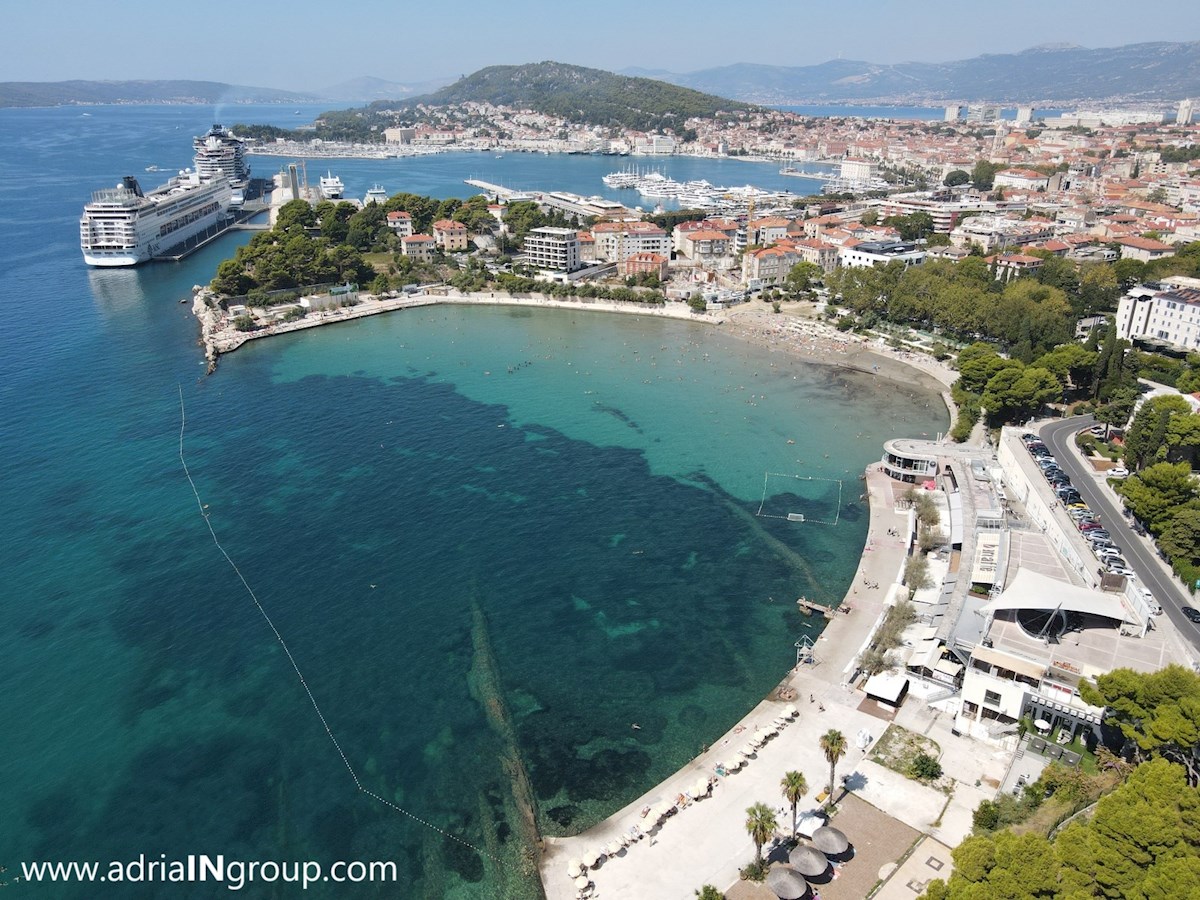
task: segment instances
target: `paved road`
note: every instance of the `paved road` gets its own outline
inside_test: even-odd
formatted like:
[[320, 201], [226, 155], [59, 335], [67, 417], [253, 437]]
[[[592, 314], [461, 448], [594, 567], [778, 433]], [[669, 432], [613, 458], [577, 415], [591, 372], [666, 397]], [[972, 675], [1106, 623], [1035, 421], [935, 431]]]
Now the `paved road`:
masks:
[[1134, 532], [1121, 507], [1112, 501], [1097, 482], [1094, 471], [1082, 459], [1072, 437], [1080, 430], [1096, 424], [1092, 416], [1079, 416], [1046, 425], [1040, 429], [1040, 436], [1090, 508], [1094, 511], [1144, 585], [1149, 589], [1182, 636], [1200, 650], [1200, 627], [1186, 619], [1180, 609], [1181, 605], [1196, 605], [1174, 578], [1165, 575], [1159, 565], [1152, 547]]

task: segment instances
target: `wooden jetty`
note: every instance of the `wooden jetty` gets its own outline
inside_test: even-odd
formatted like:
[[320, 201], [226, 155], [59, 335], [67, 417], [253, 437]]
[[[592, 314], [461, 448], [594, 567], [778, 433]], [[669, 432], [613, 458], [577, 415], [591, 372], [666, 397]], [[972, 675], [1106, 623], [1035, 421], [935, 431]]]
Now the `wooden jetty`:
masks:
[[796, 602], [801, 611], [810, 616], [817, 612], [822, 615], [827, 619], [832, 619], [834, 610], [829, 607], [813, 602], [802, 596]]

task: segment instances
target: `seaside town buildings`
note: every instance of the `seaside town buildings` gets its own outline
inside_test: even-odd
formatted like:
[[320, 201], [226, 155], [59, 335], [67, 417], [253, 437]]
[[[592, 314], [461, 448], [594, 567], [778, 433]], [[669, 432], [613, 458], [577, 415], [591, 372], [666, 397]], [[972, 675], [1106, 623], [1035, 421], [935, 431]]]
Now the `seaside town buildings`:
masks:
[[[423, 108], [409, 121], [382, 129], [385, 142], [372, 151], [398, 155], [455, 150], [731, 157], [775, 160], [784, 165], [819, 160], [842, 184], [865, 184], [882, 177], [891, 187], [855, 197], [715, 212], [666, 228], [641, 220], [647, 216], [619, 204], [557, 193], [531, 194], [526, 198], [578, 218], [573, 240], [543, 233], [532, 235], [525, 249], [530, 264], [548, 271], [576, 271], [591, 263], [616, 266], [595, 271], [621, 276], [631, 258], [658, 269], [644, 254], [667, 259], [666, 278], [686, 286], [715, 285], [734, 291], [779, 284], [796, 262], [810, 262], [828, 274], [837, 267], [984, 256], [1002, 280], [1035, 273], [1046, 255], [1061, 256], [1081, 264], [1122, 260], [1151, 261], [1172, 255], [1179, 245], [1200, 239], [1200, 165], [1193, 150], [1200, 135], [1191, 98], [1183, 98], [1176, 108], [1080, 110], [1049, 118], [1026, 104], [1009, 120], [994, 105], [948, 106], [942, 120], [902, 121], [852, 116], [808, 117], [761, 108], [712, 120], [690, 119], [676, 132], [622, 130], [572, 122], [558, 116], [485, 103]], [[924, 213], [933, 223], [933, 240], [901, 250], [889, 245], [902, 237], [886, 220]], [[437, 223], [431, 228], [434, 247], [448, 251], [467, 249], [471, 237], [454, 225]], [[387, 223], [402, 239], [412, 235], [411, 219], [390, 212]], [[975, 166], [988, 163], [996, 172], [982, 190], [973, 185]], [[303, 148], [312, 155], [338, 152], [317, 142]], [[504, 206], [498, 202], [492, 209], [500, 228]], [[417, 254], [420, 240], [403, 251]], [[273, 143], [264, 152], [283, 152]]]

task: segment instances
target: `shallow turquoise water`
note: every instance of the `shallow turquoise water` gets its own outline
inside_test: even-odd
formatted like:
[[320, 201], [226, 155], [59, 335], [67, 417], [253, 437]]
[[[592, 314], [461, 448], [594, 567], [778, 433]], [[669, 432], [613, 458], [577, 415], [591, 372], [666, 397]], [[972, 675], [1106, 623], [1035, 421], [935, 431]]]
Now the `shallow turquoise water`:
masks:
[[[7, 179], [0, 179], [0, 242], [7, 254], [0, 334], [0, 497], [9, 529], [0, 554], [7, 589], [0, 604], [2, 694], [0, 861], [123, 858], [205, 852], [246, 859], [396, 859], [404, 887], [355, 888], [354, 896], [498, 896], [518, 890], [511, 780], [501, 762], [508, 736], [490, 726], [480, 701], [497, 696], [508, 709], [544, 829], [573, 832], [624, 804], [710, 742], [778, 681], [805, 626], [791, 599], [839, 599], [852, 575], [866, 527], [856, 478], [888, 436], [944, 429], [940, 405], [848, 371], [803, 365], [693, 324], [588, 313], [446, 307], [400, 313], [247, 345], [206, 380], [186, 297], [235, 246], [232, 236], [180, 266], [156, 265], [130, 272], [87, 272], [78, 258], [75, 220], [85, 195], [124, 170], [133, 144], [152, 161], [207, 126], [205, 110], [133, 108], [114, 110], [0, 111]], [[181, 388], [187, 408], [186, 456], [216, 531], [286, 640], [351, 764], [369, 789], [468, 841], [495, 848], [501, 867], [358, 793], [274, 637], [206, 531], [178, 459]], [[480, 676], [475, 610], [483, 613], [497, 683]], [[767, 513], [801, 511], [836, 527], [755, 517], [769, 471]], [[149, 887], [120, 896], [215, 896], [228, 891]], [[36, 896], [95, 896], [81, 887]]]

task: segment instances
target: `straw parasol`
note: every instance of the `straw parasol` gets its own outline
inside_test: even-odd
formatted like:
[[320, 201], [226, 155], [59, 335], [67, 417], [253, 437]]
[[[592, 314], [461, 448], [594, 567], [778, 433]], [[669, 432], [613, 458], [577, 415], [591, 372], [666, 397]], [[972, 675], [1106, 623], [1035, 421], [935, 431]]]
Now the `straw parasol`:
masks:
[[808, 891], [808, 884], [798, 871], [791, 867], [780, 865], [772, 868], [768, 874], [766, 880], [767, 885], [780, 900], [797, 900], [805, 895]]
[[812, 836], [813, 844], [824, 853], [836, 855], [845, 852], [849, 846], [848, 838], [839, 830], [831, 826], [823, 826], [815, 830]]
[[829, 864], [825, 855], [819, 850], [812, 846], [801, 845], [793, 849], [789, 855], [789, 863], [804, 876], [818, 876], [825, 872]]
[[567, 871], [569, 877], [576, 878], [581, 874], [584, 867], [581, 861], [573, 858], [568, 861]]

